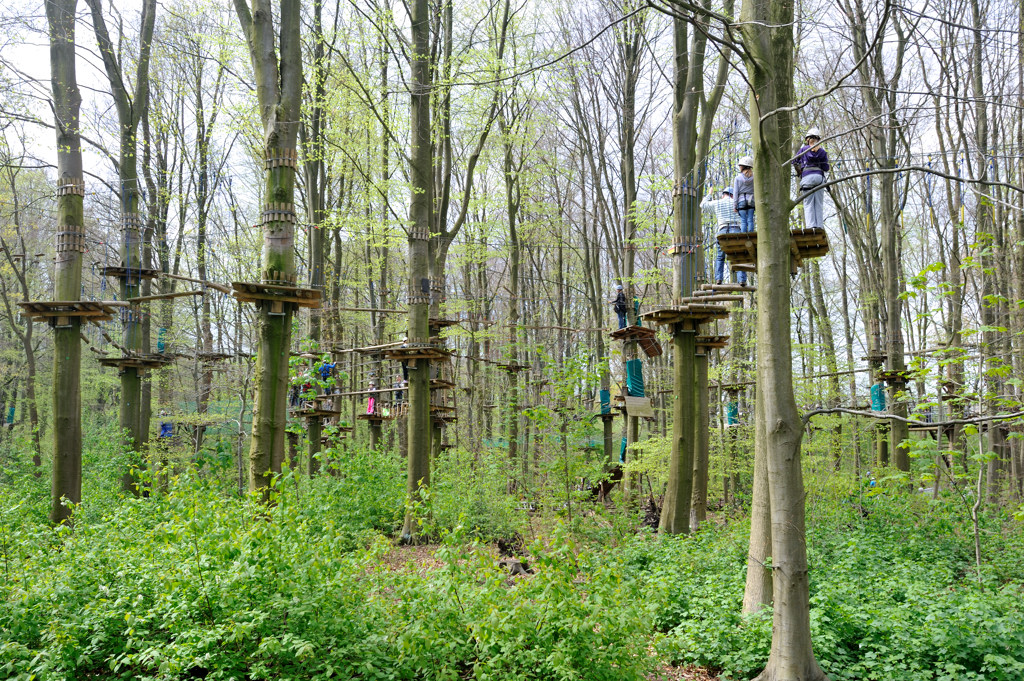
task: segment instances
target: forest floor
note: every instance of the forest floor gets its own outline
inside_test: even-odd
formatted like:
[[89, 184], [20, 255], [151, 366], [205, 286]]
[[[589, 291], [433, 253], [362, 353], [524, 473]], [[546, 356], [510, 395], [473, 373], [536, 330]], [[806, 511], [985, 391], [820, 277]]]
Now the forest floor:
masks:
[[[570, 517], [561, 492], [540, 501], [529, 515], [507, 491], [507, 455], [441, 458], [418, 527], [433, 543], [402, 547], [395, 542], [405, 511], [404, 466], [388, 453], [350, 453], [342, 475], [286, 479], [273, 506], [237, 494], [232, 467], [187, 469], [162, 493], [139, 499], [119, 491], [124, 459], [95, 444], [87, 450], [83, 499], [72, 526], [53, 527], [48, 521], [49, 482], [13, 465], [0, 468], [0, 675], [11, 679], [108, 678], [180, 681], [204, 673], [206, 678], [373, 679], [383, 681], [523, 678], [550, 681], [706, 681], [751, 679], [764, 668], [772, 638], [771, 612], [741, 614], [750, 527], [742, 513], [720, 515], [687, 537], [659, 536], [644, 526], [641, 511], [573, 499]], [[905, 480], [880, 476], [876, 487], [862, 488], [854, 477], [811, 471], [807, 475], [807, 536], [814, 652], [832, 681], [935, 681], [937, 669], [949, 680], [1019, 681], [1024, 678], [1024, 516], [1019, 508], [983, 507], [979, 519], [981, 565], [975, 562], [970, 506], [959, 496], [930, 497], [906, 493]], [[512, 577], [499, 547], [526, 559], [531, 574]]]
[[648, 681], [718, 681], [720, 677], [712, 674], [705, 669], [691, 666], [679, 666], [663, 665], [653, 672], [648, 677]]

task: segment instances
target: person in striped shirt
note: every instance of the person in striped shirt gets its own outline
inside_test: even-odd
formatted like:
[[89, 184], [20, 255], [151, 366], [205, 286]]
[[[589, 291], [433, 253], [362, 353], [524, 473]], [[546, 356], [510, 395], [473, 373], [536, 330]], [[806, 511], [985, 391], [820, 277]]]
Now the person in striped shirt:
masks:
[[[718, 229], [718, 234], [737, 233], [741, 231], [739, 215], [736, 210], [733, 197], [733, 190], [728, 186], [722, 189], [721, 198], [716, 200], [706, 197], [700, 205], [705, 212], [713, 213], [717, 217]], [[723, 279], [725, 255], [720, 246], [716, 244], [715, 273], [715, 284], [721, 284]], [[738, 272], [736, 278], [741, 285], [746, 285], [746, 272]]]

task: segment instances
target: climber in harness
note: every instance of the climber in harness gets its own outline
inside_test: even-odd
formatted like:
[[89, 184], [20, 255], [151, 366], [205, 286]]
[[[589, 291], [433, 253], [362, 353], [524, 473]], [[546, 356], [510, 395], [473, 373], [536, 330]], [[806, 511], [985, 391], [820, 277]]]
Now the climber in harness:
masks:
[[[729, 187], [723, 187], [721, 194], [721, 198], [716, 200], [706, 197], [699, 206], [705, 211], [713, 213], [717, 219], [718, 235], [740, 232], [739, 215], [736, 210], [733, 198], [733, 190]], [[716, 286], [722, 284], [724, 271], [725, 255], [720, 245], [716, 245], [715, 269], [714, 273]], [[746, 273], [741, 271], [736, 278], [741, 285], [746, 285]]]
[[804, 193], [805, 221], [807, 228], [823, 229], [823, 208], [824, 194], [818, 187], [825, 182], [825, 175], [830, 169], [827, 153], [820, 145], [820, 131], [815, 126], [807, 131], [805, 143], [800, 149], [793, 163], [799, 182], [799, 190]]
[[619, 330], [627, 327], [627, 311], [628, 309], [625, 295], [621, 284], [616, 284], [616, 297], [611, 301], [613, 305], [613, 309], [618, 317]]
[[735, 209], [738, 214], [742, 232], [755, 232], [754, 219], [754, 214], [753, 157], [745, 156], [738, 161], [738, 173], [732, 183], [732, 193]]

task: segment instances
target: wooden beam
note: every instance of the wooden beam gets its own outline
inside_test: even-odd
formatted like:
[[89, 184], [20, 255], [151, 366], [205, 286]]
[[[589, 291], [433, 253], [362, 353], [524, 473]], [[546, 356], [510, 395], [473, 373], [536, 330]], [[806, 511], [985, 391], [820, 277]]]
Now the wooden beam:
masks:
[[188, 291], [137, 297], [126, 299], [126, 303], [136, 303], [174, 298], [187, 296], [202, 295], [205, 293], [201, 290], [193, 290]]

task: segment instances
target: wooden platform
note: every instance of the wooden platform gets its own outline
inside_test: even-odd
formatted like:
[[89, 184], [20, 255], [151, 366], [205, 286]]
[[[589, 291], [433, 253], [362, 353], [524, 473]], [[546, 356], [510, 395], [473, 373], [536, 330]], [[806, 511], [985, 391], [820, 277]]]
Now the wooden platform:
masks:
[[220, 361], [233, 358], [234, 355], [230, 353], [212, 352], [198, 352], [194, 355], [196, 359], [206, 362]]
[[696, 336], [695, 343], [698, 348], [709, 349], [721, 349], [727, 347], [730, 336], [726, 335], [707, 335], [705, 336]]
[[290, 409], [289, 412], [292, 416], [299, 418], [332, 418], [342, 413], [339, 411], [317, 407], [300, 407]]
[[730, 310], [722, 305], [710, 304], [698, 304], [692, 303], [683, 305], [675, 306], [653, 310], [640, 316], [645, 320], [657, 324], [666, 325], [687, 322], [697, 325], [715, 320], [728, 318]]
[[656, 331], [648, 327], [634, 325], [618, 329], [609, 333], [610, 338], [617, 340], [637, 340], [643, 338], [652, 338], [656, 336]]
[[753, 293], [757, 291], [756, 287], [749, 285], [733, 284], [702, 284], [699, 291], [694, 291], [693, 295], [709, 295], [717, 293]]
[[133, 368], [143, 371], [149, 369], [157, 369], [169, 364], [173, 361], [169, 356], [157, 354], [131, 354], [122, 356], [102, 357], [98, 358], [99, 363], [106, 368], [115, 367], [122, 371], [126, 368]]
[[115, 308], [108, 303], [100, 301], [25, 301], [17, 303], [22, 309], [22, 316], [37, 321], [46, 321], [55, 326], [67, 326], [72, 317], [87, 321], [96, 322], [112, 320], [115, 314]]
[[659, 341], [655, 337], [639, 338], [638, 343], [641, 348], [649, 358], [653, 358], [659, 356], [663, 353], [662, 347]]
[[105, 266], [100, 269], [101, 276], [116, 278], [151, 279], [158, 277], [160, 273], [160, 269], [148, 268], [140, 268], [136, 267], [128, 268], [120, 266]]
[[699, 304], [729, 302], [741, 302], [745, 301], [744, 295], [723, 293], [710, 293], [707, 295], [695, 295], [686, 298], [682, 298], [680, 302], [683, 304]]
[[894, 371], [882, 370], [877, 372], [879, 380], [892, 384], [904, 385], [910, 381], [910, 371]]
[[433, 345], [421, 345], [417, 346], [403, 346], [385, 349], [382, 353], [382, 357], [387, 360], [408, 362], [414, 366], [417, 360], [435, 361], [449, 358], [453, 351]]
[[357, 415], [356, 420], [362, 420], [372, 422], [370, 423], [379, 425], [382, 422], [388, 420], [392, 420], [396, 417], [392, 412], [387, 415], [384, 415], [378, 412], [373, 414], [363, 413]]
[[439, 318], [430, 318], [428, 321], [428, 327], [434, 329], [445, 328], [459, 324], [459, 320]]
[[451, 390], [457, 387], [453, 381], [437, 378], [439, 379], [430, 379], [429, 386], [432, 390]]
[[516, 373], [529, 369], [529, 365], [521, 364], [514, 362], [507, 363], [497, 363], [496, 366], [501, 370], [509, 374]]
[[[722, 234], [717, 236], [719, 246], [730, 262], [730, 267], [734, 269], [738, 266], [749, 266], [757, 269], [757, 232], [742, 232]], [[829, 244], [827, 234], [824, 229], [814, 228], [790, 230], [790, 241], [793, 267], [801, 267], [805, 259], [821, 257], [829, 252]]]
[[317, 289], [306, 288], [284, 285], [266, 284], [254, 282], [232, 282], [232, 295], [240, 302], [250, 302], [260, 306], [269, 306], [271, 314], [280, 314], [284, 312], [286, 304], [292, 306], [311, 308], [319, 308], [321, 301], [321, 291]]

